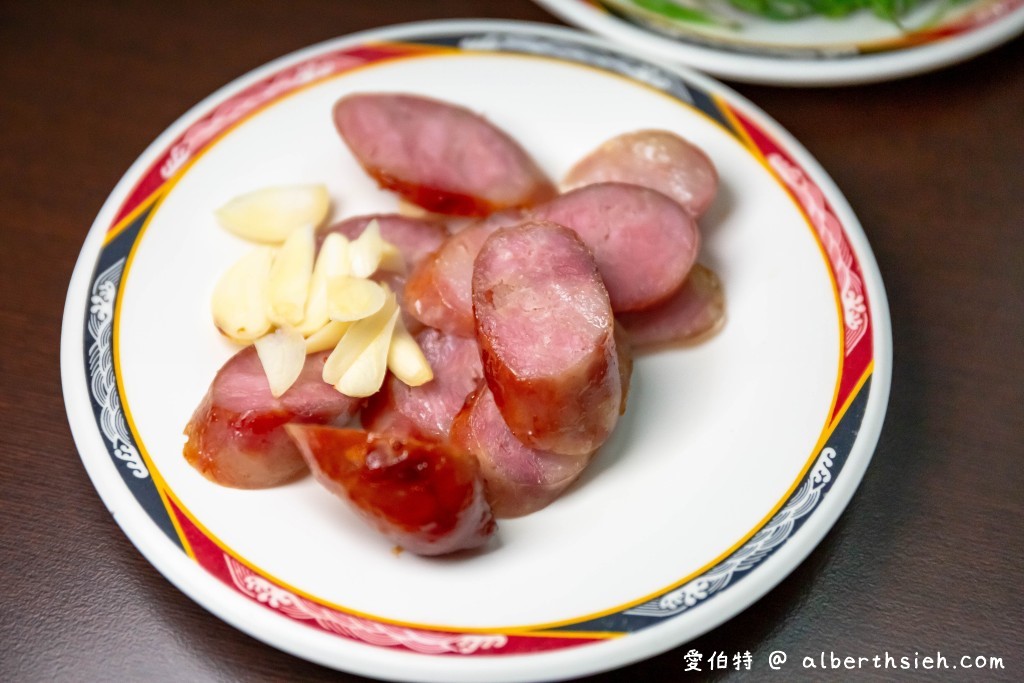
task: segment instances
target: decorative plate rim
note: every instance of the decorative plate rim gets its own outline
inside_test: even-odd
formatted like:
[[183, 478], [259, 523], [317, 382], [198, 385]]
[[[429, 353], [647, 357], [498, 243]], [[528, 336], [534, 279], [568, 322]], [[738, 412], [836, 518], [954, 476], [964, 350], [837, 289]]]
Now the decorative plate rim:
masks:
[[897, 79], [940, 69], [969, 59], [1007, 42], [1024, 31], [1024, 0], [991, 0], [991, 14], [950, 32], [943, 32], [923, 42], [884, 51], [842, 55], [838, 57], [793, 55], [781, 56], [782, 45], [770, 50], [727, 48], [694, 40], [678, 39], [626, 21], [596, 6], [589, 0], [533, 0], [550, 12], [574, 26], [597, 34], [655, 58], [676, 62], [718, 77], [741, 82], [786, 86], [831, 86], [865, 84]]
[[[865, 235], [838, 189], [811, 156], [788, 134], [747, 100], [709, 79], [683, 69], [653, 65], [603, 41], [571, 30], [520, 22], [471, 20], [415, 23], [365, 31], [312, 46], [273, 61], [233, 81], [198, 103], [156, 139], [120, 179], [89, 231], [69, 286], [62, 329], [61, 364], [66, 406], [75, 441], [94, 486], [124, 532], [149, 561], [187, 596], [235, 627], [285, 651], [325, 665], [386, 679], [475, 680], [482, 676], [493, 681], [574, 676], [620, 666], [672, 647], [715, 627], [763, 595], [786, 576], [817, 545], [845, 507], [864, 473], [880, 433], [891, 379], [891, 334], [884, 288]], [[749, 118], [757, 124], [735, 133], [761, 132], [781, 153], [779, 160], [766, 157], [794, 194], [818, 191], [821, 213], [804, 208], [811, 222], [833, 220], [857, 260], [869, 302], [871, 359], [861, 374], [861, 384], [848, 389], [851, 397], [866, 403], [844, 458], [843, 475], [832, 478], [829, 470], [837, 452], [825, 442], [805, 479], [814, 502], [786, 500], [802, 521], [773, 546], [771, 538], [750, 569], [734, 568], [736, 574], [758, 568], [762, 581], [732, 581], [733, 569], [717, 594], [714, 613], [686, 608], [709, 597], [708, 587], [675, 587], [674, 610], [658, 623], [624, 631], [626, 637], [600, 641], [599, 646], [567, 647], [563, 644], [519, 650], [515, 655], [496, 657], [425, 656], [413, 652], [447, 653], [455, 655], [491, 654], [492, 648], [505, 646], [466, 630], [438, 648], [427, 639], [392, 632], [391, 623], [362, 620], [382, 628], [359, 634], [356, 639], [385, 647], [372, 647], [336, 636], [367, 625], [344, 623], [278, 586], [268, 585], [257, 574], [225, 553], [219, 579], [201, 566], [187, 544], [174, 545], [167, 530], [158, 527], [126, 485], [128, 475], [140, 477], [140, 459], [103, 441], [104, 423], [93, 407], [97, 388], [87, 386], [88, 359], [83, 369], [83, 302], [88, 334], [98, 341], [112, 300], [90, 286], [104, 283], [99, 262], [110, 227], [141, 219], [129, 205], [131, 196], [159, 161], [175, 159], [169, 152], [214, 111], [260, 83], [337, 51], [402, 40], [419, 47], [430, 38], [453, 35], [478, 37], [484, 33], [541, 39], [663, 71], [698, 92], [713, 92], [736, 116]], [[185, 516], [172, 520], [180, 539], [190, 532], [181, 526]], [[399, 642], [408, 652], [385, 648], [411, 636], [417, 643]], [[294, 628], [296, 622], [315, 622], [321, 630]], [[829, 488], [829, 505], [817, 505], [824, 486]], [[123, 471], [113, 468], [111, 457], [126, 462]], [[177, 500], [162, 500], [172, 516]], [[552, 640], [570, 636], [545, 629]], [[92, 373], [89, 380], [95, 385], [101, 373]], [[230, 579], [236, 590], [223, 590]], [[578, 644], [589, 641], [578, 631]]]

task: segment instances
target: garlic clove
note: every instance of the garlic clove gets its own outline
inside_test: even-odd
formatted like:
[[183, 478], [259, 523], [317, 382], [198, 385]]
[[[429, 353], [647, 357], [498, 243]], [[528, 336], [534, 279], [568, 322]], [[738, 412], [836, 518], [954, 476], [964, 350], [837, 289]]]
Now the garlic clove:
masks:
[[384, 304], [377, 312], [350, 325], [325, 362], [322, 375], [325, 382], [336, 385], [348, 369], [352, 366], [363, 351], [387, 328], [389, 342], [394, 323], [390, 322], [398, 312], [397, 302], [393, 294], [387, 296]]
[[270, 270], [268, 316], [274, 324], [295, 326], [302, 322], [305, 315], [306, 302], [309, 295], [315, 249], [312, 225], [307, 225], [292, 232], [278, 251]]
[[257, 339], [254, 344], [268, 381], [273, 397], [280, 397], [293, 385], [303, 369], [306, 353], [306, 342], [302, 335], [292, 328], [284, 327]]
[[225, 336], [239, 343], [247, 344], [262, 336], [271, 329], [272, 323], [267, 314], [269, 303], [268, 286], [270, 272], [275, 250], [270, 247], [257, 247], [246, 254], [222, 274], [214, 288], [211, 305], [215, 325]]
[[405, 274], [407, 271], [405, 260], [401, 253], [395, 245], [386, 241], [382, 241], [381, 258], [377, 269], [401, 274]]
[[327, 287], [327, 303], [330, 320], [339, 321], [356, 321], [367, 317], [379, 311], [384, 304], [387, 297], [385, 290], [376, 281], [350, 276], [338, 276], [330, 280]]
[[433, 372], [422, 350], [399, 318], [396, 324], [387, 357], [387, 366], [398, 379], [409, 386], [419, 386], [433, 379]]
[[328, 280], [334, 277], [344, 275], [352, 275], [351, 268], [350, 254], [351, 242], [344, 234], [333, 232], [326, 236], [321, 246], [319, 258], [323, 258], [323, 272]]
[[348, 274], [350, 269], [348, 259], [348, 240], [342, 234], [332, 233], [327, 236], [322, 244], [312, 272], [303, 319], [295, 328], [305, 336], [314, 334], [330, 321], [328, 302], [328, 283], [331, 278]]
[[331, 204], [326, 187], [321, 184], [306, 185], [274, 186], [261, 189], [238, 196], [215, 211], [218, 222], [226, 229], [246, 239], [264, 243], [277, 244], [284, 242], [293, 231], [307, 225], [319, 226], [327, 216]]
[[351, 274], [357, 277], [368, 277], [374, 273], [380, 265], [384, 247], [384, 241], [381, 235], [378, 221], [374, 219], [367, 225], [359, 236], [351, 242], [349, 254], [351, 265]]
[[382, 328], [345, 371], [334, 386], [338, 391], [348, 396], [356, 398], [370, 396], [379, 391], [383, 383], [387, 369], [387, 361], [394, 330], [400, 311], [395, 307]]
[[307, 354], [315, 353], [336, 347], [351, 324], [350, 322], [330, 321], [318, 330], [309, 335], [305, 341], [305, 348]]

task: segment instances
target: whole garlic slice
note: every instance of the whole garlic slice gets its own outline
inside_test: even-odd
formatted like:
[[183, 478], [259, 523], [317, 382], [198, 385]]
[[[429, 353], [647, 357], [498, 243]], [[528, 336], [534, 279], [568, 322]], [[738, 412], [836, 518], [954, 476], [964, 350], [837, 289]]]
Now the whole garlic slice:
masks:
[[327, 305], [330, 319], [343, 322], [360, 320], [376, 313], [385, 303], [387, 294], [380, 284], [372, 280], [350, 276], [339, 276], [330, 280], [327, 289]]
[[269, 303], [268, 316], [274, 324], [295, 326], [302, 322], [305, 315], [306, 302], [309, 294], [315, 251], [313, 229], [311, 225], [307, 225], [292, 232], [278, 251], [270, 270], [269, 287]]
[[329, 212], [330, 200], [326, 187], [321, 184], [277, 186], [264, 188], [238, 196], [215, 211], [216, 218], [223, 227], [244, 238], [259, 242], [274, 244], [282, 243], [294, 230], [307, 225], [319, 226], [324, 220]]
[[[322, 375], [325, 382], [336, 385], [364, 351], [376, 340], [383, 338], [389, 344], [399, 310], [394, 294], [387, 296], [383, 306], [375, 313], [351, 324], [325, 362]], [[385, 348], [385, 367], [387, 345]]]
[[308, 337], [324, 327], [330, 320], [328, 302], [328, 283], [332, 278], [348, 274], [350, 270], [348, 255], [349, 241], [345, 236], [338, 233], [330, 233], [323, 241], [312, 272], [303, 320], [295, 328], [302, 334]]
[[381, 389], [387, 369], [387, 361], [395, 327], [400, 311], [395, 306], [381, 330], [363, 350], [345, 371], [334, 386], [339, 392], [354, 398], [371, 396]]
[[409, 386], [419, 386], [433, 379], [433, 372], [422, 350], [399, 318], [395, 327], [387, 357], [387, 366], [398, 379]]
[[269, 303], [268, 287], [270, 272], [274, 256], [274, 249], [267, 247], [257, 247], [246, 254], [233, 265], [220, 277], [213, 291], [211, 307], [215, 325], [226, 336], [239, 343], [247, 344], [262, 336], [271, 329], [272, 323], [267, 314]]
[[266, 374], [272, 395], [277, 398], [284, 394], [294, 383], [303, 369], [306, 353], [306, 345], [304, 337], [292, 328], [283, 327], [256, 340], [254, 346]]
[[378, 220], [374, 219], [367, 225], [359, 236], [351, 242], [349, 255], [351, 266], [351, 274], [357, 277], [368, 277], [374, 273], [380, 265], [383, 254], [385, 242], [381, 236]]

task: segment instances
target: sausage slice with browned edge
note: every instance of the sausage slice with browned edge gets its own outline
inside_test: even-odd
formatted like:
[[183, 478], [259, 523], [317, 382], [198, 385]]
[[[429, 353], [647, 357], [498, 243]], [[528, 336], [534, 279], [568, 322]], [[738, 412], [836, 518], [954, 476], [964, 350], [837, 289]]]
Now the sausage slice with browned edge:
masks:
[[403, 549], [421, 555], [438, 555], [482, 546], [497, 528], [484, 495], [484, 487], [476, 457], [445, 443], [346, 429], [307, 425], [288, 425], [288, 430], [318, 481], [330, 491], [345, 501], [368, 523]]
[[472, 284], [473, 307], [485, 378], [506, 423], [519, 440], [532, 448], [568, 455], [592, 453], [608, 438], [619, 416], [623, 393], [614, 335], [614, 320], [608, 294], [590, 251], [573, 230], [552, 223], [533, 222], [497, 230], [487, 239], [476, 258]]
[[526, 515], [546, 507], [577, 479], [592, 458], [593, 452], [567, 455], [537, 450], [525, 445], [512, 434], [498, 409], [491, 392], [485, 384], [467, 400], [466, 404], [456, 417], [451, 430], [452, 443], [472, 453], [478, 458], [486, 486], [487, 499], [496, 518], [512, 518]]
[[639, 185], [660, 191], [675, 200], [697, 219], [704, 214], [716, 195], [719, 181], [716, 168], [705, 152], [677, 134], [664, 130], [641, 130], [620, 135], [607, 141], [578, 162], [566, 175], [562, 184], [564, 189], [569, 190], [591, 184], [605, 182], [621, 182]]
[[725, 317], [725, 299], [721, 283], [717, 275], [708, 268], [696, 263], [680, 289], [666, 301], [649, 309], [617, 315], [617, 320], [628, 333], [633, 346], [640, 351], [647, 351], [673, 345], [681, 345], [696, 342], [717, 331], [723, 324]]
[[272, 396], [264, 369], [254, 347], [249, 346], [235, 354], [218, 372], [206, 394], [185, 428], [188, 439], [183, 450], [185, 459], [208, 479], [225, 486], [250, 489], [271, 487], [292, 481], [308, 471], [300, 452], [284, 430], [284, 425], [291, 423], [344, 424], [354, 416], [362, 401], [345, 396], [323, 381], [322, 368], [329, 352], [308, 355], [297, 381], [279, 399]]
[[362, 167], [382, 187], [431, 212], [467, 216], [483, 216], [502, 209], [529, 206], [553, 197], [556, 189], [537, 165], [511, 137], [479, 115], [462, 107], [421, 96], [386, 93], [365, 93], [345, 96], [335, 104], [333, 115], [336, 128]]
[[680, 287], [696, 259], [701, 238], [695, 220], [681, 205], [658, 191], [636, 185], [621, 183], [598, 183], [569, 192], [530, 211], [531, 218], [557, 223], [576, 231], [592, 252], [616, 313], [646, 308], [665, 300]]

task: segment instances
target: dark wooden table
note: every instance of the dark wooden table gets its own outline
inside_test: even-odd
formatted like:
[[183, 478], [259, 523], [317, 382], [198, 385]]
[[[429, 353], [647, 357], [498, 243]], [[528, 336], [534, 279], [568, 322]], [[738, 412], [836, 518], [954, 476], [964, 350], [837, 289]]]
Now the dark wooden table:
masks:
[[[790, 89], [735, 85], [795, 135], [831, 174], [863, 222], [886, 281], [894, 328], [895, 368], [888, 416], [873, 463], [848, 509], [814, 553], [776, 589], [734, 619], [691, 644], [594, 680], [676, 681], [682, 677], [685, 650], [753, 652], [754, 668], [734, 678], [766, 678], [768, 652], [782, 649], [794, 656], [939, 653], [1001, 657], [1006, 669], [978, 672], [901, 671], [902, 677], [926, 680], [1024, 680], [1024, 344], [1024, 41], [1018, 40], [960, 66], [894, 83], [837, 89]], [[0, 278], [2, 449], [0, 453], [0, 681], [226, 680], [355, 680], [273, 649], [229, 627], [181, 594], [141, 557], [108, 514], [87, 478], [69, 433], [61, 394], [58, 355], [62, 308], [70, 275], [88, 228], [113, 185], [152, 139], [190, 106], [232, 78], [297, 48], [349, 32], [403, 21], [474, 16], [556, 21], [528, 0], [398, 0], [376, 3], [331, 1], [206, 3], [183, 0], [173, 3], [0, 3]], [[892, 679], [893, 672], [801, 672], [790, 667], [781, 679]]]

